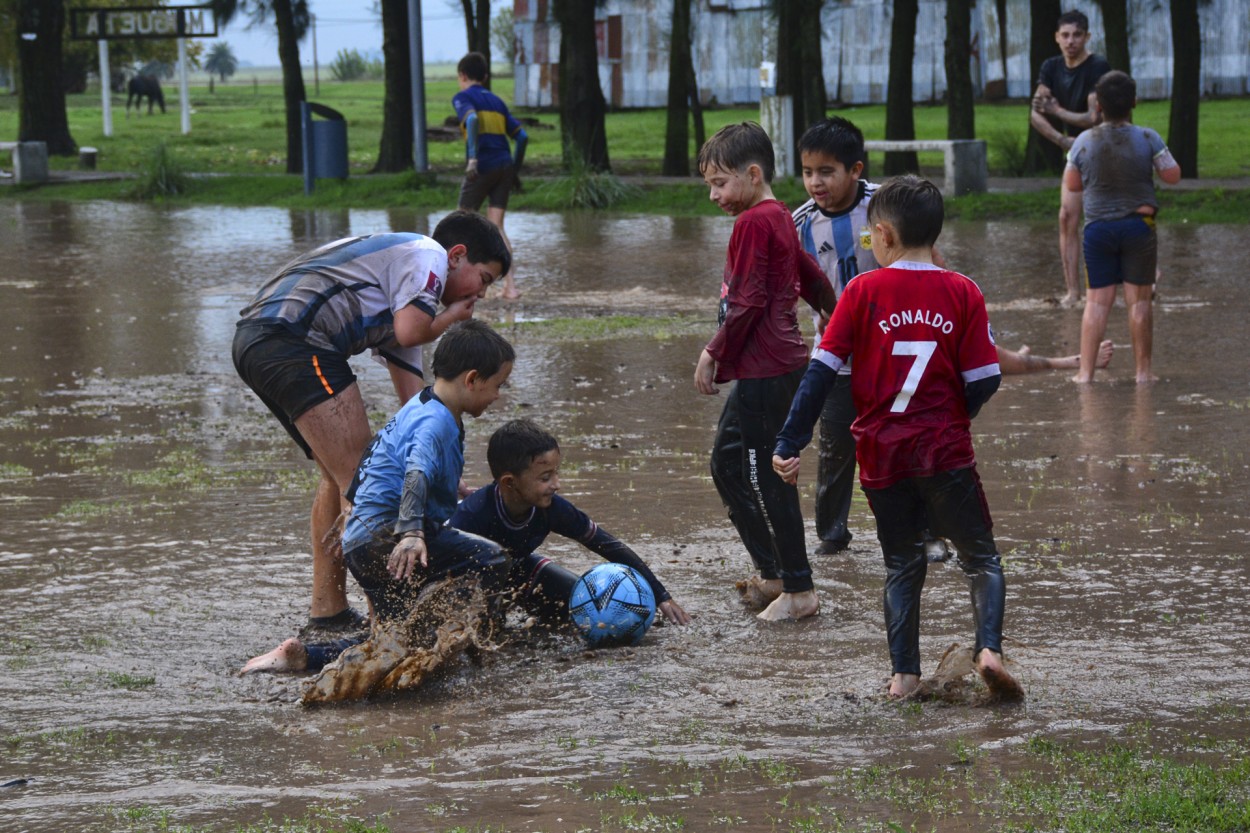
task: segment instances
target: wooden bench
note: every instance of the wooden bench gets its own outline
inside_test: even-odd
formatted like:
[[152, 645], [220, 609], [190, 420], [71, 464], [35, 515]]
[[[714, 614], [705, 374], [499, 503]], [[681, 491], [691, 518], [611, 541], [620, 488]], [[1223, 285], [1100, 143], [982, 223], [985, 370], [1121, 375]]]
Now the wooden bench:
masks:
[[45, 142], [0, 142], [0, 151], [10, 151], [12, 156], [15, 184], [45, 183], [49, 180], [47, 147]]
[[988, 179], [987, 148], [985, 140], [883, 140], [865, 142], [865, 149], [870, 152], [925, 151], [942, 152], [944, 156], [944, 181], [940, 189], [945, 196], [960, 196], [965, 194], [986, 192]]

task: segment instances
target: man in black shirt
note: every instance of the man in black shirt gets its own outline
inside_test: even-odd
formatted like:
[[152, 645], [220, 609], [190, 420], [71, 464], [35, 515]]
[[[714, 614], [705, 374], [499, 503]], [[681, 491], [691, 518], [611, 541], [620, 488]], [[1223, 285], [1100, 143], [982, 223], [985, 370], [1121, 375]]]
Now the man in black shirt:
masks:
[[[1031, 126], [1044, 137], [1066, 152], [1080, 132], [1099, 123], [1100, 119], [1094, 88], [1100, 77], [1112, 68], [1104, 57], [1089, 52], [1087, 47], [1090, 36], [1087, 16], [1078, 11], [1072, 11], [1059, 16], [1055, 38], [1062, 54], [1047, 59], [1042, 65], [1030, 115]], [[1061, 192], [1060, 225], [1060, 251], [1066, 288], [1062, 303], [1066, 306], [1075, 305], [1079, 299], [1080, 245], [1079, 227], [1081, 212], [1081, 197], [1063, 188]]]

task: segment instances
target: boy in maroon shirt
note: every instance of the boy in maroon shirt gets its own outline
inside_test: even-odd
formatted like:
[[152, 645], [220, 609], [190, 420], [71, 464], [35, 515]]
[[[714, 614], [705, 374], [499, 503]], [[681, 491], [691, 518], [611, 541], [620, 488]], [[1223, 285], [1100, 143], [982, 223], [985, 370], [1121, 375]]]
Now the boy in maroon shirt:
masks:
[[698, 159], [699, 168], [710, 188], [710, 199], [727, 213], [736, 216], [722, 282], [718, 331], [699, 357], [694, 382], [699, 393], [716, 395], [720, 383], [733, 382], [719, 421], [711, 461], [712, 478], [733, 522], [760, 575], [740, 585], [745, 599], [767, 604], [758, 617], [770, 621], [804, 618], [820, 611], [806, 551], [804, 530], [797, 488], [784, 482], [770, 469], [772, 450], [809, 357], [797, 320], [796, 304], [800, 296], [819, 312], [833, 310], [833, 290], [815, 262], [803, 252], [788, 209], [773, 196], [774, 153], [768, 136], [758, 124], [746, 123], [725, 126], [702, 147]]

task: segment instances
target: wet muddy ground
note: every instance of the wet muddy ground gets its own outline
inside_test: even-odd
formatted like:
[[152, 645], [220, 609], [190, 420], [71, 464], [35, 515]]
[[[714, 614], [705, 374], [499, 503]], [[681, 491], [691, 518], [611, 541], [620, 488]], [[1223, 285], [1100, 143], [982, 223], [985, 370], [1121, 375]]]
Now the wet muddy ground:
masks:
[[[564, 444], [564, 493], [649, 561], [696, 620], [689, 628], [656, 627], [637, 649], [585, 653], [569, 635], [523, 636], [479, 662], [459, 664], [415, 695], [318, 711], [298, 707], [298, 676], [235, 676], [242, 661], [293, 634], [306, 616], [311, 468], [233, 372], [228, 351], [237, 311], [275, 265], [315, 244], [354, 232], [430, 228], [437, 218], [402, 212], [172, 209], [124, 204], [0, 204], [0, 700], [0, 783], [25, 780], [0, 789], [0, 831], [166, 829], [157, 823], [231, 828], [265, 819], [360, 816], [400, 830], [876, 830], [887, 821], [946, 831], [980, 829], [976, 785], [1031, 765], [1031, 739], [1092, 745], [1133, 738], [1176, 751], [1247, 737], [1250, 666], [1245, 654], [1250, 424], [1250, 364], [1245, 358], [1244, 228], [1162, 224], [1154, 386], [1135, 386], [1123, 309], [1111, 314], [1117, 354], [1103, 381], [1080, 390], [1061, 372], [1010, 378], [974, 424], [978, 457], [1008, 575], [1008, 653], [1030, 697], [1022, 708], [887, 704], [880, 696], [889, 669], [880, 611], [881, 567], [868, 506], [856, 499], [850, 552], [814, 558], [823, 614], [805, 622], [763, 626], [738, 605], [731, 585], [750, 571], [708, 476], [707, 458], [721, 399], [697, 395], [690, 381], [699, 350], [711, 332], [729, 219], [510, 215], [522, 300], [484, 302], [478, 314], [506, 331], [519, 351], [511, 387], [493, 410], [467, 427], [468, 481], [485, 483], [484, 440], [502, 420], [523, 413], [549, 426]], [[1001, 343], [1051, 355], [1075, 352], [1081, 314], [1050, 303], [1061, 283], [1051, 224], [956, 224], [940, 240], [949, 262], [981, 283]], [[963, 574], [952, 563], [932, 568], [922, 613], [926, 673], [949, 645], [971, 640], [971, 616]], [[950, 784], [945, 804], [872, 788], [882, 770]], [[360, 361], [365, 397], [379, 422], [394, 406], [384, 371]], [[549, 553], [577, 569], [594, 561], [574, 545], [554, 541]], [[804, 507], [811, 510], [811, 465], [806, 466]]]

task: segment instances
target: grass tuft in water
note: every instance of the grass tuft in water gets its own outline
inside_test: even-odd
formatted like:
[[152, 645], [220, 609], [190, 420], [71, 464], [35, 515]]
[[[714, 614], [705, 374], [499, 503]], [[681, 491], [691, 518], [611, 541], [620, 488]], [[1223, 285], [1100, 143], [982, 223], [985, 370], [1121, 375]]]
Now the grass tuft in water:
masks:
[[139, 171], [138, 177], [127, 195], [138, 200], [152, 200], [187, 194], [191, 187], [191, 179], [180, 164], [169, 151], [166, 143], [160, 142]]

